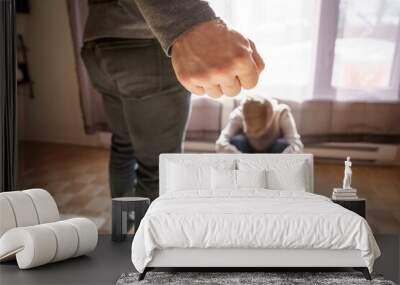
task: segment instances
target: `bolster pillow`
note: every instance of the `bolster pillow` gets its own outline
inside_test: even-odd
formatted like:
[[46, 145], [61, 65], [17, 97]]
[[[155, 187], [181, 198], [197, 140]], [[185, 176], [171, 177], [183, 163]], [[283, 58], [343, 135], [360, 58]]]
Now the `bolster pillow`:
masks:
[[5, 197], [1, 195], [2, 193], [0, 195], [0, 237], [6, 232], [10, 229], [14, 228], [18, 225], [16, 225], [16, 221], [10, 202]]
[[39, 225], [9, 229], [0, 239], [0, 261], [8, 260], [16, 256], [17, 262], [20, 269], [26, 269], [36, 267], [48, 263], [55, 262], [69, 258], [83, 255], [91, 251], [96, 247], [98, 239], [98, 234], [96, 225], [90, 220], [85, 218], [74, 218], [72, 219]]
[[42, 189], [30, 189], [30, 190], [6, 192], [0, 193], [0, 237], [6, 232], [11, 229], [17, 227], [33, 226], [34, 225], [58, 221], [59, 219], [59, 214], [57, 206], [52, 196], [46, 191]]

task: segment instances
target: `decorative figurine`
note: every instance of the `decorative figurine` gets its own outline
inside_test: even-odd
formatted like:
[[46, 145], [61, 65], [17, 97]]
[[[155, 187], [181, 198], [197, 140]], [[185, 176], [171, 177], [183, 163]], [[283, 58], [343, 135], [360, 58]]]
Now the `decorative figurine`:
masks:
[[342, 188], [335, 188], [333, 189], [332, 198], [334, 200], [358, 200], [357, 191], [357, 189], [351, 187], [352, 173], [352, 163], [349, 156], [346, 160], [345, 162], [345, 166], [343, 184]]
[[347, 190], [352, 189], [351, 185], [352, 169], [351, 170], [352, 162], [350, 161], [350, 157], [347, 157], [347, 159], [345, 162], [344, 178], [343, 181], [343, 190]]

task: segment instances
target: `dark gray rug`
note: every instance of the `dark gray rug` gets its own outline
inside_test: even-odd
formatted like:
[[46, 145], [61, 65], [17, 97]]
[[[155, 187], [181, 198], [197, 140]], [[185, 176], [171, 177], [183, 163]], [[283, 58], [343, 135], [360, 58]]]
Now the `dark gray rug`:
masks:
[[396, 285], [392, 281], [384, 280], [382, 276], [373, 275], [373, 281], [366, 280], [360, 272], [321, 272], [317, 273], [307, 272], [280, 272], [276, 273], [272, 272], [186, 272], [148, 272], [144, 280], [138, 282], [138, 273], [134, 273], [122, 274], [116, 285], [134, 285], [138, 284], [142, 285], [151, 284], [164, 285], [162, 284], [179, 285], [193, 284], [234, 285], [258, 284], [275, 285], [321, 284], [330, 285], [356, 285], [360, 284], [389, 285]]

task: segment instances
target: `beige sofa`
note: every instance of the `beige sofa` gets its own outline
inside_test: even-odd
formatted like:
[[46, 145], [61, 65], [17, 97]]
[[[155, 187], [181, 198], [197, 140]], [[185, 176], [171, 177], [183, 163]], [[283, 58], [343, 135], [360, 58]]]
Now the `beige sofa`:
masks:
[[[400, 102], [345, 102], [322, 100], [313, 100], [302, 102], [303, 103], [282, 100], [281, 102], [289, 105], [296, 121], [299, 131], [305, 144], [324, 142], [362, 142], [385, 143], [400, 143]], [[188, 126], [187, 141], [215, 142], [223, 126], [221, 124], [223, 106], [221, 102], [207, 97], [197, 97], [192, 102], [192, 113]], [[234, 106], [238, 105], [240, 101], [236, 100]]]

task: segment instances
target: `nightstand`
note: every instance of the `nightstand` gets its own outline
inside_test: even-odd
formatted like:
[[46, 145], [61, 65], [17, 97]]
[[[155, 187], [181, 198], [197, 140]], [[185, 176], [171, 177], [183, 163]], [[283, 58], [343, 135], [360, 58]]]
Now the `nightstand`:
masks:
[[135, 231], [138, 229], [139, 225], [147, 210], [150, 204], [150, 199], [143, 197], [122, 197], [118, 198], [112, 198], [112, 240], [118, 242], [124, 241], [128, 234], [131, 222], [131, 214], [134, 214], [134, 227]]
[[362, 198], [357, 198], [359, 199], [349, 200], [340, 200], [332, 199], [333, 202], [338, 204], [347, 209], [356, 213], [364, 218], [366, 218], [366, 199]]

